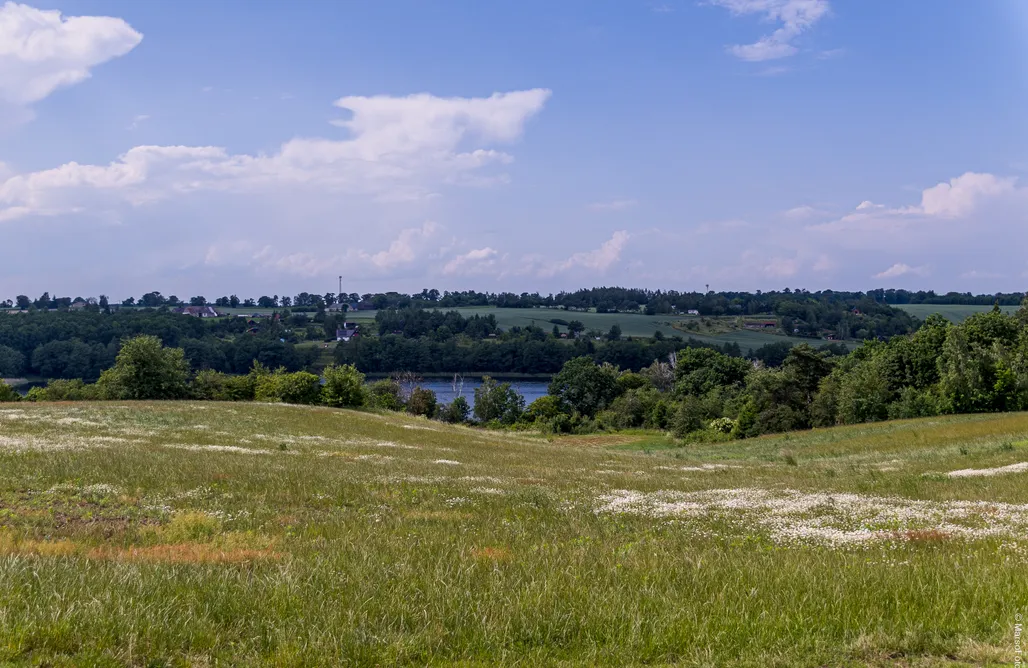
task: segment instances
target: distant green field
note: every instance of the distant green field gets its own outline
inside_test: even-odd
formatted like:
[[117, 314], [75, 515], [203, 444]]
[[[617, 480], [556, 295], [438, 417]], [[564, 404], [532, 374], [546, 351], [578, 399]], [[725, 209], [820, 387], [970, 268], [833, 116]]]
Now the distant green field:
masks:
[[[982, 305], [944, 305], [922, 304], [904, 304], [897, 307], [922, 320], [933, 314], [937, 313], [954, 323], [959, 323], [974, 314], [990, 311], [993, 307]], [[1015, 313], [1019, 307], [1015, 306], [1000, 306], [1005, 313]]]
[[[767, 343], [786, 341], [800, 342], [800, 339], [792, 339], [769, 332], [742, 330], [716, 334], [693, 333], [674, 328], [674, 324], [699, 318], [664, 315], [651, 316], [640, 314], [579, 312], [554, 309], [530, 309], [483, 307], [467, 307], [444, 310], [456, 310], [466, 317], [473, 315], [494, 315], [500, 327], [506, 329], [515, 326], [535, 325], [547, 330], [553, 327], [552, 319], [568, 321], [575, 320], [581, 321], [587, 328], [607, 332], [614, 323], [620, 326], [623, 336], [648, 337], [659, 331], [666, 336], [680, 335], [686, 338], [692, 337], [700, 341], [720, 345], [737, 342], [744, 353], [749, 348], [755, 349]], [[357, 322], [369, 322], [374, 320], [376, 311], [358, 311], [347, 318]]]

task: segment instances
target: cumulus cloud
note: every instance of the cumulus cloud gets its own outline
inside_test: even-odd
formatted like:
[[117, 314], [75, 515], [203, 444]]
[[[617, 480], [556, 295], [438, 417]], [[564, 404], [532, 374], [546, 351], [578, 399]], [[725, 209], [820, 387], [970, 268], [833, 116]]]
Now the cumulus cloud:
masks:
[[930, 216], [940, 216], [953, 217], [965, 215], [971, 212], [980, 199], [1011, 192], [1015, 186], [1015, 178], [1000, 178], [991, 174], [968, 172], [960, 176], [927, 189], [923, 191], [920, 212]]
[[495, 267], [498, 251], [490, 247], [486, 247], [479, 249], [474, 249], [464, 254], [455, 257], [445, 264], [442, 271], [443, 275], [469, 275], [483, 272]]
[[22, 4], [7, 1], [0, 9], [0, 117], [14, 118], [20, 111], [20, 120], [26, 119], [28, 106], [45, 98], [58, 89], [78, 83], [89, 77], [92, 68], [130, 52], [142, 39], [142, 35], [120, 18], [96, 16], [79, 16], [65, 17], [57, 10], [41, 10]]
[[12, 177], [0, 184], [0, 221], [33, 214], [52, 215], [88, 209], [100, 199], [137, 204], [197, 190], [248, 192], [284, 185], [313, 187], [334, 192], [368, 194], [392, 201], [428, 197], [438, 185], [483, 185], [501, 178], [487, 168], [511, 162], [511, 156], [488, 145], [513, 141], [521, 135], [526, 121], [541, 110], [550, 93], [546, 89], [494, 94], [487, 98], [440, 98], [425, 94], [402, 97], [343, 97], [335, 105], [351, 111], [351, 118], [336, 123], [350, 132], [349, 139], [297, 138], [284, 143], [276, 154], [230, 154], [221, 147], [137, 146], [107, 165], [84, 165], [72, 162], [47, 170]]
[[435, 222], [427, 221], [419, 228], [410, 228], [402, 230], [399, 235], [390, 245], [388, 249], [369, 255], [363, 252], [359, 254], [362, 258], [369, 260], [371, 264], [380, 269], [388, 269], [398, 265], [412, 262], [417, 256], [418, 251], [425, 246], [425, 241], [431, 237], [438, 231], [439, 227]]
[[738, 16], [758, 14], [766, 21], [782, 25], [772, 33], [764, 36], [752, 44], [734, 45], [728, 47], [729, 52], [743, 60], [757, 62], [784, 58], [796, 54], [798, 50], [793, 41], [801, 34], [813, 26], [830, 12], [829, 0], [709, 0], [711, 4], [723, 7]]
[[1007, 195], [1025, 194], [1017, 188], [1015, 179], [998, 177], [992, 174], [968, 172], [962, 175], [922, 190], [920, 204], [892, 208], [865, 200], [858, 205], [854, 211], [836, 220], [809, 226], [808, 230], [822, 234], [846, 235], [851, 238], [877, 242], [877, 238], [867, 235], [874, 234], [896, 235], [932, 223], [936, 225], [931, 229], [937, 234], [948, 221], [958, 221], [973, 213], [986, 202]]
[[589, 251], [578, 252], [573, 254], [565, 260], [555, 263], [549, 263], [543, 266], [538, 272], [540, 276], [551, 276], [577, 268], [585, 269], [595, 273], [605, 272], [620, 260], [622, 252], [630, 237], [627, 231], [622, 230], [614, 232], [611, 238], [603, 243], [599, 248]]
[[927, 275], [928, 271], [926, 267], [912, 267], [904, 263], [897, 263], [882, 271], [872, 276], [872, 278], [879, 279], [884, 279], [895, 278], [907, 275], [923, 276]]

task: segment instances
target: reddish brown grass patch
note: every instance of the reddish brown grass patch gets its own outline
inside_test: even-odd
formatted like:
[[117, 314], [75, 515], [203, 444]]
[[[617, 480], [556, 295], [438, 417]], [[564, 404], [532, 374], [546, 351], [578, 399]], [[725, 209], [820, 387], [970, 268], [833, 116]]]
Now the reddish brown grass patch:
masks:
[[512, 555], [509, 549], [502, 547], [483, 547], [472, 550], [472, 555], [478, 559], [496, 561], [506, 561], [510, 559]]
[[936, 543], [943, 542], [951, 538], [951, 534], [935, 529], [923, 529], [921, 530], [908, 530], [894, 533], [899, 538], [910, 542], [929, 543]]

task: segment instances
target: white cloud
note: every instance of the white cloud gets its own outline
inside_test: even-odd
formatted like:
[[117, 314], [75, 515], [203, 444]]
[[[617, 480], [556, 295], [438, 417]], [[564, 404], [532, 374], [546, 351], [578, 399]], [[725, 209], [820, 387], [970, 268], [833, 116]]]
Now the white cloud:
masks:
[[601, 273], [606, 271], [620, 260], [622, 252], [630, 237], [627, 231], [621, 230], [613, 233], [612, 237], [595, 250], [575, 253], [563, 261], [543, 267], [538, 271], [539, 275], [544, 277], [578, 268], [586, 269]]
[[508, 164], [513, 158], [488, 144], [513, 141], [521, 135], [526, 120], [539, 112], [551, 93], [545, 89], [495, 94], [487, 98], [440, 98], [425, 94], [402, 97], [344, 97], [335, 105], [350, 110], [352, 117], [335, 123], [351, 132], [348, 139], [297, 138], [284, 143], [276, 154], [234, 155], [219, 147], [136, 146], [106, 166], [69, 163], [53, 169], [11, 177], [0, 184], [0, 222], [32, 214], [54, 215], [122, 202], [137, 204], [197, 190], [264, 192], [277, 186], [307, 186], [332, 192], [359, 193], [397, 202], [430, 196], [434, 187], [453, 184], [482, 185], [503, 181], [503, 175], [488, 171], [489, 166]]
[[0, 107], [7, 107], [9, 113], [0, 115], [12, 117], [12, 111], [21, 110], [22, 121], [28, 116], [27, 106], [45, 98], [59, 88], [75, 84], [88, 78], [92, 68], [127, 53], [140, 43], [143, 36], [121, 18], [94, 16], [65, 17], [57, 10], [41, 10], [22, 4], [7, 1], [0, 9]]
[[854, 211], [834, 221], [813, 225], [806, 228], [815, 232], [838, 235], [848, 235], [852, 238], [880, 244], [880, 238], [868, 236], [874, 234], [896, 235], [929, 223], [934, 223], [933, 232], [938, 233], [950, 219], [957, 223], [976, 211], [985, 201], [997, 199], [1005, 195], [1024, 193], [1016, 188], [1014, 178], [1002, 178], [986, 173], [967, 173], [923, 190], [920, 204], [891, 208], [865, 200], [858, 205]]
[[490, 247], [474, 249], [464, 254], [454, 257], [443, 267], [442, 274], [447, 275], [469, 275], [483, 272], [495, 267], [498, 251]]
[[308, 277], [324, 276], [360, 267], [361, 271], [377, 273], [388, 271], [425, 259], [429, 240], [439, 232], [441, 227], [433, 221], [426, 221], [422, 226], [402, 229], [384, 250], [373, 252], [354, 247], [347, 248], [344, 252], [319, 254], [304, 251], [280, 253], [268, 244], [256, 250], [253, 242], [242, 240], [213, 244], [207, 248], [203, 263], [207, 267], [250, 267], [281, 274]]
[[597, 202], [590, 204], [588, 208], [594, 211], [619, 211], [634, 207], [639, 203], [634, 199], [615, 199], [609, 201]]
[[829, 13], [830, 9], [828, 0], [708, 0], [712, 4], [723, 7], [738, 16], [753, 14], [760, 14], [765, 21], [781, 24], [772, 34], [763, 36], [756, 43], [729, 46], [729, 52], [742, 60], [753, 61], [763, 61], [784, 58], [794, 55], [799, 50], [792, 43], [795, 38], [818, 22]]
[[130, 130], [134, 130], [138, 128], [141, 124], [150, 118], [150, 116], [145, 114], [141, 114], [135, 116], [132, 121], [128, 128]]
[[817, 209], [808, 205], [802, 205], [787, 210], [782, 213], [782, 216], [791, 220], [803, 220], [820, 214], [821, 212]]
[[950, 217], [962, 216], [971, 212], [979, 199], [1009, 192], [1014, 189], [1015, 178], [999, 178], [991, 174], [968, 172], [960, 176], [927, 189], [923, 191], [920, 212], [932, 216], [936, 215]]
[[927, 275], [928, 271], [926, 267], [912, 267], [904, 263], [896, 263], [885, 270], [872, 276], [872, 278], [879, 279], [896, 278], [901, 276], [910, 275], [923, 276]]
[[439, 227], [435, 222], [427, 221], [419, 228], [410, 228], [402, 230], [399, 235], [390, 245], [387, 249], [370, 255], [362, 252], [360, 256], [369, 260], [371, 264], [380, 269], [387, 269], [414, 261], [419, 250], [425, 246], [424, 242], [431, 237], [438, 231]]

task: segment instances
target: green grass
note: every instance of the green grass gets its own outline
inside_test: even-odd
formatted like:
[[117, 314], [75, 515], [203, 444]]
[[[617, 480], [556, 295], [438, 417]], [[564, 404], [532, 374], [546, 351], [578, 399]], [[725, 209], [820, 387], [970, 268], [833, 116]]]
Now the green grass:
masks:
[[[991, 311], [993, 306], [963, 305], [908, 304], [895, 306], [922, 320], [933, 314], [937, 313], [954, 323], [959, 323], [974, 314]], [[1019, 306], [1000, 306], [1004, 313], [1013, 313], [1018, 310]]]
[[713, 666], [985, 665], [1012, 661], [1014, 615], [1028, 613], [1028, 473], [950, 477], [953, 470], [990, 469], [1028, 461], [1028, 414], [953, 417], [853, 427], [669, 449], [663, 435], [649, 433], [555, 439], [451, 427], [407, 417], [280, 405], [195, 403], [111, 404], [8, 404], [0, 407], [0, 665], [426, 665], [669, 664]]

